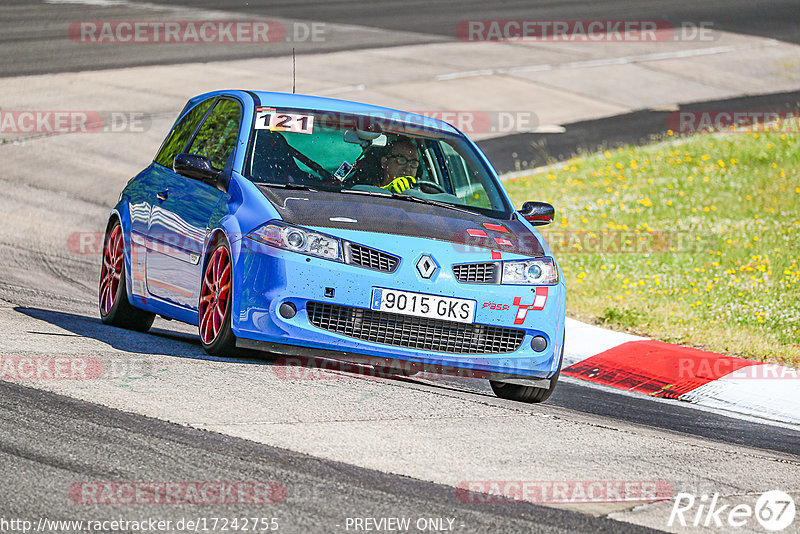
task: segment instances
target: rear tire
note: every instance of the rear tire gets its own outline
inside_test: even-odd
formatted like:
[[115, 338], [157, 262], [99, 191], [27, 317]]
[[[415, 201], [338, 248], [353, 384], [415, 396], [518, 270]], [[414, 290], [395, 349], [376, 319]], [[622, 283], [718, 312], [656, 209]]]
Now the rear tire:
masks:
[[549, 388], [543, 388], [531, 386], [525, 386], [497, 381], [490, 381], [491, 388], [497, 397], [508, 400], [529, 403], [540, 403], [546, 401], [552, 394], [556, 387], [560, 374], [563, 361], [563, 342], [561, 352], [558, 371], [550, 378], [550, 384]]
[[137, 308], [130, 304], [127, 295], [127, 285], [124, 258], [124, 249], [122, 228], [118, 220], [115, 220], [106, 233], [104, 242], [99, 292], [99, 308], [101, 320], [105, 324], [142, 332], [148, 331], [154, 320], [155, 314]]
[[230, 250], [226, 238], [222, 237], [212, 245], [204, 271], [198, 308], [198, 326], [201, 342], [204, 349], [208, 354], [216, 356], [233, 356], [239, 353], [236, 348], [236, 338], [232, 331], [231, 323], [232, 283], [232, 263]]

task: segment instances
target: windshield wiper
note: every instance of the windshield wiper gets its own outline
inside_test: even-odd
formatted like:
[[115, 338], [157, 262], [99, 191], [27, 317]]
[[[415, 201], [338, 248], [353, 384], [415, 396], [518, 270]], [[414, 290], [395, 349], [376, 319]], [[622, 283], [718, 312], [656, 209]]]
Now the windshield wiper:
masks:
[[370, 191], [347, 189], [342, 189], [342, 193], [366, 195], [367, 196], [374, 196], [428, 204], [458, 211], [474, 215], [479, 212], [437, 200], [425, 199], [418, 197], [409, 195], [390, 192], [382, 193], [374, 191]]
[[264, 183], [258, 185], [263, 185], [269, 187], [284, 188], [282, 189], [300, 190], [318, 192], [318, 190], [309, 186], [304, 184], [292, 183]]
[[474, 215], [476, 212], [467, 208], [440, 201], [430, 199], [426, 199], [414, 196], [404, 194], [392, 193], [391, 197], [401, 200], [423, 203], [467, 213]]
[[386, 193], [382, 193], [374, 191], [359, 190], [349, 189], [342, 189], [341, 192], [349, 194], [357, 194], [361, 195], [382, 197], [387, 198], [391, 198], [394, 194], [387, 191]]

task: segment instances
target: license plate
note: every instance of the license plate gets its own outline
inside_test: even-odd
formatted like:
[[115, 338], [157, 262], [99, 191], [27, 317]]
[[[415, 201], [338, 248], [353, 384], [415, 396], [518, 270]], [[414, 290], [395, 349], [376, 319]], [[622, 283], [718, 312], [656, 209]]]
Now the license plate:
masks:
[[372, 294], [371, 309], [380, 311], [467, 323], [474, 323], [476, 301], [463, 299], [439, 296], [382, 288], [374, 288]]

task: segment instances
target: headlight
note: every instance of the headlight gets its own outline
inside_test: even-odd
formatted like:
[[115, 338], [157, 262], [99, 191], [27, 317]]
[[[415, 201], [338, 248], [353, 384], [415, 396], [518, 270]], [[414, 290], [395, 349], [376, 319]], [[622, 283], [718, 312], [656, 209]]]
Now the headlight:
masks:
[[334, 237], [312, 231], [302, 228], [281, 223], [268, 223], [250, 232], [247, 236], [252, 239], [269, 245], [299, 253], [320, 257], [336, 261], [342, 261], [340, 240]]
[[502, 279], [501, 284], [534, 285], [553, 285], [558, 283], [559, 279], [557, 268], [553, 259], [548, 257], [538, 258], [539, 259], [516, 261], [508, 261], [503, 263]]

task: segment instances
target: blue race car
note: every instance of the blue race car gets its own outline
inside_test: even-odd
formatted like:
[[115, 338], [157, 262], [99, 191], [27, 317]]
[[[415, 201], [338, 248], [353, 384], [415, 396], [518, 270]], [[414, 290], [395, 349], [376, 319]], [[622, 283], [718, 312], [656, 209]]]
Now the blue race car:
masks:
[[230, 355], [242, 350], [357, 362], [390, 369], [399, 362], [410, 373], [423, 369], [488, 378], [498, 397], [536, 403], [548, 399], [560, 375], [565, 326], [565, 287], [559, 267], [535, 226], [549, 223], [555, 214], [552, 205], [528, 201], [517, 211], [485, 156], [465, 135], [447, 123], [421, 115], [340, 100], [271, 92], [217, 91], [190, 99], [151, 163], [127, 184], [110, 216], [105, 236], [99, 298], [102, 322], [143, 332], [150, 328], [156, 314], [198, 326], [203, 348], [212, 355]]

